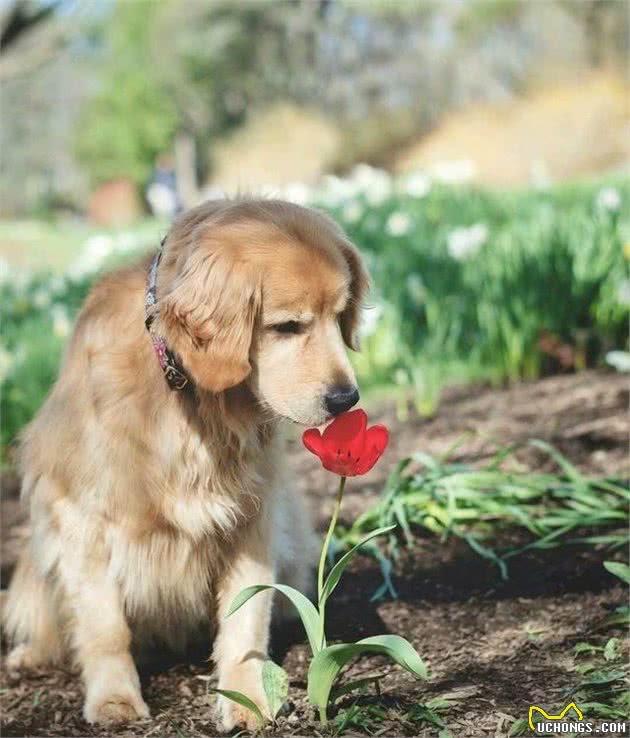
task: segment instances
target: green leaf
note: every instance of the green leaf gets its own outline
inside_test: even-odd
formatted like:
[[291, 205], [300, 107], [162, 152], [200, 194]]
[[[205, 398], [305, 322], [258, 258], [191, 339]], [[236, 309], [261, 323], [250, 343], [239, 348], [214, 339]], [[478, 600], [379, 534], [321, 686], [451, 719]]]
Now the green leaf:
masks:
[[329, 701], [334, 702], [344, 696], [356, 690], [361, 690], [363, 693], [367, 687], [374, 684], [378, 691], [380, 678], [381, 680], [384, 675], [373, 675], [375, 676], [361, 678], [348, 683], [332, 690]]
[[275, 719], [286, 700], [288, 695], [288, 687], [289, 681], [287, 673], [282, 667], [270, 660], [266, 660], [263, 665], [262, 670], [262, 680], [271, 716]]
[[529, 731], [529, 725], [527, 720], [523, 718], [514, 721], [510, 729], [509, 734], [510, 738], [514, 736], [519, 736], [524, 734]]
[[219, 694], [239, 704], [254, 713], [261, 727], [265, 724], [265, 719], [259, 707], [251, 699], [241, 692], [234, 690], [229, 690], [214, 688], [210, 688], [209, 691]]
[[286, 585], [278, 584], [271, 585], [253, 585], [242, 590], [233, 601], [228, 612], [227, 617], [232, 615], [252, 597], [260, 592], [273, 589], [285, 595], [291, 602], [298, 612], [305, 630], [313, 655], [317, 654], [320, 649], [319, 642], [319, 613], [311, 601], [299, 591]]
[[627, 584], [630, 585], [630, 565], [621, 562], [611, 561], [605, 561], [604, 566], [606, 569], [608, 571], [619, 578]]
[[577, 655], [585, 653], [591, 654], [602, 650], [602, 647], [595, 646], [586, 642], [578, 642], [574, 647], [574, 653]]
[[606, 618], [603, 624], [607, 626], [618, 625], [630, 625], [630, 607], [626, 606], [621, 606], [616, 608], [615, 612]]
[[392, 531], [397, 526], [393, 525], [376, 529], [363, 538], [344, 555], [339, 560], [330, 571], [327, 577], [322, 590], [320, 601], [325, 603], [336, 587], [344, 571], [349, 564], [353, 556], [357, 553], [358, 549], [377, 536]]
[[422, 679], [427, 679], [428, 675], [426, 666], [412, 645], [402, 637], [395, 635], [382, 635], [363, 639], [353, 644], [336, 644], [325, 648], [315, 655], [309, 666], [307, 692], [309, 701], [318, 707], [322, 722], [327, 722], [326, 709], [333, 684], [341, 669], [352, 659], [356, 656], [366, 653], [384, 654], [415, 676]]
[[553, 459], [564, 472], [571, 481], [579, 487], [587, 487], [588, 483], [586, 479], [572, 463], [552, 446], [544, 441], [538, 439], [534, 439], [529, 442], [532, 446], [536, 447], [545, 452]]
[[619, 639], [614, 637], [609, 639], [604, 648], [604, 657], [606, 661], [614, 661], [618, 659], [620, 655], [619, 652]]
[[499, 569], [502, 580], [508, 580], [508, 570], [505, 561], [491, 549], [484, 546], [472, 535], [468, 534], [463, 536], [470, 547], [481, 556], [495, 563]]

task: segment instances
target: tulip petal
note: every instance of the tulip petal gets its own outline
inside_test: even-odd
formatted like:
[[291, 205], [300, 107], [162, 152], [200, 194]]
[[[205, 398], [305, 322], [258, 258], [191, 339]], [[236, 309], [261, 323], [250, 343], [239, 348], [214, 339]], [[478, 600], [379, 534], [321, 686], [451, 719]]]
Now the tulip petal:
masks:
[[370, 471], [383, 453], [389, 441], [389, 433], [387, 428], [383, 425], [378, 424], [368, 429], [365, 435], [365, 443], [363, 453], [355, 468], [355, 475], [362, 475]]
[[325, 448], [335, 457], [343, 456], [346, 458], [355, 460], [361, 456], [364, 447], [365, 433], [367, 425], [367, 416], [364, 410], [358, 409], [338, 415], [331, 424], [324, 430], [323, 437]]
[[304, 446], [312, 453], [321, 458], [324, 447], [323, 437], [318, 429], [314, 428], [310, 428], [304, 432], [302, 438]]

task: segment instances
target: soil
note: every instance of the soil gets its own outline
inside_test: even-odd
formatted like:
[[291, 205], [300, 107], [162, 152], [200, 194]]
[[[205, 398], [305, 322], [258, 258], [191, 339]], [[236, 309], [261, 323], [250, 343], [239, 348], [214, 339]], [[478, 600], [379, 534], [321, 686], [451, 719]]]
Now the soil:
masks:
[[[345, 735], [438, 736], [439, 727], [412, 719], [408, 711], [437, 697], [449, 699], [450, 707], [441, 714], [453, 738], [507, 736], [514, 719], [526, 718], [529, 704], [560, 706], [579, 681], [572, 650], [579, 641], [599, 642], [624, 631], [604, 624], [607, 616], [627, 600], [627, 591], [601, 565], [611, 552], [577, 546], [531, 551], [511, 561], [509, 580], [501, 581], [494, 564], [474, 554], [464, 542], [419, 535], [415, 546], [405, 552], [394, 568], [398, 600], [370, 601], [381, 580], [379, 566], [370, 558], [357, 556], [329, 604], [329, 641], [353, 640], [378, 633], [398, 633], [410, 639], [430, 667], [431, 679], [421, 683], [379, 658], [362, 659], [351, 666], [345, 679], [380, 674], [380, 696], [361, 698], [362, 715], [379, 715], [370, 723], [348, 725]], [[436, 416], [428, 421], [413, 417], [401, 424], [386, 401], [371, 408], [371, 419], [389, 424], [392, 441], [386, 456], [367, 477], [349, 480], [342, 517], [347, 524], [377, 499], [387, 475], [398, 459], [416, 450], [440, 455], [464, 436], [452, 458], [476, 464], [490, 457], [497, 445], [540, 438], [553, 444], [584, 472], [604, 476], [628, 477], [628, 379], [609, 373], [584, 372], [501, 389], [471, 387], [448, 391]], [[210, 673], [206, 649], [175, 660], [156, 653], [141, 668], [144, 694], [153, 718], [115, 728], [90, 726], [81, 719], [81, 687], [77, 675], [57, 668], [19, 675], [2, 671], [0, 686], [3, 736], [216, 736], [212, 698], [202, 677]], [[265, 728], [265, 736], [326, 735], [305, 699], [308, 647], [297, 623], [274, 630], [273, 656], [290, 675], [290, 702], [274, 727]], [[331, 479], [301, 447], [297, 435], [289, 444], [298, 486], [308, 494], [319, 529], [325, 528], [332, 503]], [[2, 573], [5, 587], [27, 527], [17, 501], [17, 481], [5, 474], [2, 497]], [[522, 447], [518, 459], [536, 470], [554, 467], [547, 457], [534, 447]], [[356, 698], [345, 698], [340, 709], [349, 708]]]

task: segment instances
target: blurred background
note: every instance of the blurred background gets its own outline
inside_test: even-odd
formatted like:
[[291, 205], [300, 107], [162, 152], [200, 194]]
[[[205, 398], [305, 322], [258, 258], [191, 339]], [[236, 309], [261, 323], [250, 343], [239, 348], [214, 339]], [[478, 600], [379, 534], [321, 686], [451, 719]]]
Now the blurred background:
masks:
[[207, 198], [243, 192], [271, 194], [323, 208], [337, 218], [366, 255], [375, 283], [364, 327], [364, 352], [355, 358], [363, 387], [394, 396], [399, 417], [435, 414], [444, 387], [454, 383], [515, 381], [606, 364], [627, 369], [628, 258], [630, 254], [628, 159], [630, 141], [627, 68], [628, 6], [623, 0], [399, 0], [288, 0], [241, 2], [210, 0], [0, 0], [2, 125], [0, 132], [0, 275], [4, 318], [0, 358], [4, 451], [37, 408], [55, 376], [59, 358], [81, 300], [99, 271], [158, 244], [174, 214]]

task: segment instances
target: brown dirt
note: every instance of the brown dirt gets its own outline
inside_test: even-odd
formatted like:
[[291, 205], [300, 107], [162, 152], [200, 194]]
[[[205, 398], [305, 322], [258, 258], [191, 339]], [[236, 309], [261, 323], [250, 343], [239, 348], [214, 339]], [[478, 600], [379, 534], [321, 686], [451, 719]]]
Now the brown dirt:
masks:
[[[623, 633], [602, 625], [607, 615], [626, 601], [626, 592], [601, 564], [611, 554], [578, 546], [531, 552], [512, 561], [509, 580], [501, 582], [493, 565], [472, 553], [460, 540], [446, 543], [420, 535], [415, 548], [403, 554], [395, 570], [399, 600], [374, 603], [369, 598], [381, 581], [378, 567], [371, 559], [359, 557], [349, 569], [329, 606], [329, 640], [348, 640], [386, 632], [398, 633], [410, 639], [431, 667], [432, 680], [420, 683], [376, 657], [353, 664], [346, 677], [381, 673], [381, 698], [363, 698], [365, 710], [378, 708], [384, 715], [369, 729], [375, 734], [393, 736], [437, 736], [438, 728], [409, 719], [408, 709], [435, 697], [448, 696], [453, 704], [443, 716], [454, 738], [506, 735], [514, 719], [526, 717], [529, 704], [557, 705], [579, 680], [572, 654], [574, 645], [581, 641], [602, 642], [602, 638]], [[412, 419], [400, 425], [387, 403], [373, 409], [372, 416], [390, 425], [393, 443], [382, 463], [367, 477], [350, 481], [342, 515], [347, 523], [376, 499], [395, 460], [415, 450], [442, 453], [467, 431], [471, 431], [455, 454], [457, 459], [477, 463], [491, 455], [496, 440], [502, 444], [537, 437], [553, 443], [583, 471], [603, 475], [628, 475], [628, 383], [623, 376], [591, 372], [575, 376], [563, 376], [507, 389], [465, 388], [448, 392], [437, 416], [430, 420]], [[199, 736], [216, 734], [212, 708], [213, 699], [200, 677], [209, 672], [204, 650], [176, 662], [156, 653], [142, 668], [144, 694], [154, 716], [149, 720], [113, 729], [88, 726], [81, 718], [81, 689], [77, 676], [63, 670], [45, 670], [24, 677], [3, 672], [0, 683], [3, 736]], [[300, 628], [293, 624], [274, 634], [273, 656], [289, 671], [291, 702], [275, 728], [266, 728], [267, 736], [323, 734], [304, 698], [308, 653]], [[330, 511], [331, 480], [300, 447], [297, 436], [291, 442], [291, 456], [300, 486], [307, 490], [321, 529]], [[25, 527], [17, 502], [15, 484], [5, 478], [2, 502], [2, 576], [9, 577]], [[535, 468], [550, 467], [548, 459], [532, 448], [523, 448], [518, 458]], [[347, 735], [364, 733], [359, 726], [349, 726]]]

